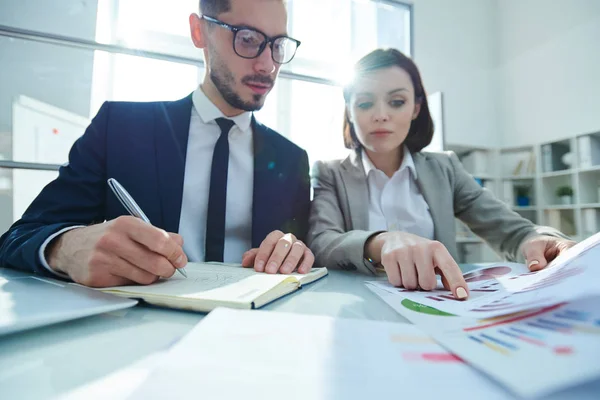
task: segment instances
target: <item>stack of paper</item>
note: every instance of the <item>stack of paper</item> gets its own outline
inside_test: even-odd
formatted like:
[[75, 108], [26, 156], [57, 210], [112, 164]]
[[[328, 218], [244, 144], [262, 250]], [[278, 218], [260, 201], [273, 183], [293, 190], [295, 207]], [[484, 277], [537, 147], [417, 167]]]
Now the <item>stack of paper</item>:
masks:
[[465, 279], [469, 285], [471, 296], [468, 301], [459, 301], [443, 288], [429, 292], [419, 292], [395, 288], [384, 282], [371, 282], [367, 284], [395, 293], [404, 298], [453, 314], [475, 318], [489, 318], [587, 297], [600, 296], [600, 269], [597, 265], [600, 261], [600, 233], [580, 243], [559, 257], [542, 271], [531, 273], [523, 264], [499, 263], [465, 275]]
[[366, 285], [400, 314], [434, 337], [442, 345], [474, 366], [493, 377], [519, 395], [525, 397], [541, 396], [555, 391], [600, 378], [600, 271], [598, 264], [600, 257], [599, 234], [559, 257], [548, 269], [531, 274], [524, 265], [511, 263], [489, 265], [464, 275], [471, 288], [471, 299], [463, 302], [457, 301], [447, 292], [409, 292], [381, 282], [371, 282]]

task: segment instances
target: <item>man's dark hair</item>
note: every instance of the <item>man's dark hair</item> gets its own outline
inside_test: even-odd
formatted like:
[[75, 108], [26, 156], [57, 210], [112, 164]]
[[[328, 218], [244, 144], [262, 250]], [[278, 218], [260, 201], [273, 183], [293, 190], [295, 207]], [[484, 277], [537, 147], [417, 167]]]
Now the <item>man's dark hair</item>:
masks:
[[200, 12], [205, 15], [213, 17], [217, 17], [220, 14], [229, 11], [231, 8], [231, 4], [230, 0], [200, 0]]

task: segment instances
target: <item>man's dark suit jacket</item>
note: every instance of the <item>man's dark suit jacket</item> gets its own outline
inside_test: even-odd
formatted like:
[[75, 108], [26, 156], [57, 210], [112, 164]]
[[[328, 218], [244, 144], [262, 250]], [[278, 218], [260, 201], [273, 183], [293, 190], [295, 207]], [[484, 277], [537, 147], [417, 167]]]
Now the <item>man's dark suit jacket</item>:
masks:
[[[128, 214], [107, 186], [107, 178], [115, 178], [125, 187], [154, 225], [170, 232], [178, 232], [182, 201], [184, 172], [192, 175], [194, 171], [185, 171], [186, 152], [193, 103], [191, 95], [181, 100], [170, 102], [130, 103], [122, 102], [105, 102], [82, 137], [77, 140], [70, 151], [68, 164], [60, 168], [59, 177], [45, 187], [19, 220], [0, 239], [0, 266], [44, 274], [49, 274], [39, 260], [39, 248], [49, 236], [65, 227], [98, 223]], [[252, 201], [252, 246], [257, 247], [270, 232], [277, 230], [294, 233], [300, 240], [305, 240], [310, 204], [310, 188], [308, 158], [306, 152], [274, 131], [258, 123], [253, 117], [252, 121], [254, 149], [254, 189]]]

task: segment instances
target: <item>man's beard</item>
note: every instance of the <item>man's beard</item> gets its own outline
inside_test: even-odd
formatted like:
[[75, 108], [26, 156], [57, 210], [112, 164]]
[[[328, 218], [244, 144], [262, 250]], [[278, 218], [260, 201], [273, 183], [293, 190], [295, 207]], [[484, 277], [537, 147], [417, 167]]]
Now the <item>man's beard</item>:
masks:
[[[224, 100], [234, 108], [250, 112], [260, 110], [263, 106], [266, 95], [256, 94], [253, 95], [253, 101], [244, 101], [234, 89], [235, 79], [232, 73], [223, 63], [215, 62], [210, 71], [210, 78], [222, 96]], [[259, 75], [252, 76], [247, 76], [242, 79], [242, 83], [261, 83], [273, 86], [273, 81], [269, 76]]]

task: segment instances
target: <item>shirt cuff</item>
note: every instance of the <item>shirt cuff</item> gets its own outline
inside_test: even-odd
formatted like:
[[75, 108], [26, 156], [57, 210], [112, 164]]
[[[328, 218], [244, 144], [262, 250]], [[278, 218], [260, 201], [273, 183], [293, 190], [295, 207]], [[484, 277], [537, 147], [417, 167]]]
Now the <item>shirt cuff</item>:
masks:
[[39, 249], [38, 254], [42, 266], [54, 275], [60, 277], [64, 279], [70, 279], [69, 275], [54, 270], [50, 267], [45, 257], [45, 251], [47, 246], [56, 238], [62, 234], [68, 231], [78, 228], [85, 227], [85, 225], [79, 225], [77, 226], [73, 226], [67, 227], [53, 234], [46, 239], [42, 244]]

